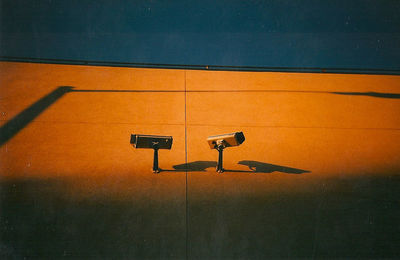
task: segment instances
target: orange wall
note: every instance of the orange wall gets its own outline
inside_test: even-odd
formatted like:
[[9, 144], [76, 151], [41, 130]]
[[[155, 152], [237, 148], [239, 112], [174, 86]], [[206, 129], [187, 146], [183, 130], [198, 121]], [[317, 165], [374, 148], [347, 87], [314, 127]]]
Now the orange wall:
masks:
[[[36, 190], [33, 196], [48, 192], [55, 196], [66, 196], [66, 200], [81, 201], [100, 197], [121, 201], [129, 201], [141, 209], [150, 202], [158, 216], [151, 215], [161, 222], [169, 208], [179, 243], [163, 250], [162, 243], [168, 240], [168, 232], [155, 231], [152, 222], [144, 222], [152, 227], [140, 234], [151, 237], [154, 232], [161, 232], [156, 240], [161, 257], [164, 253], [179, 256], [186, 254], [203, 257], [231, 257], [235, 247], [242, 248], [243, 256], [253, 256], [249, 251], [259, 252], [259, 256], [280, 256], [278, 252], [268, 255], [268, 247], [264, 244], [249, 246], [246, 241], [275, 241], [277, 249], [284, 244], [258, 234], [251, 225], [244, 224], [244, 215], [235, 222], [227, 214], [248, 211], [249, 216], [258, 215], [253, 224], [259, 229], [272, 232], [254, 210], [264, 203], [251, 207], [251, 201], [262, 201], [283, 196], [280, 202], [311, 194], [319, 198], [328, 194], [351, 194], [328, 204], [323, 214], [331, 214], [332, 209], [342, 204], [353, 207], [356, 199], [375, 199], [377, 192], [352, 194], [362, 178], [397, 181], [400, 170], [400, 77], [383, 75], [353, 75], [331, 74], [209, 71], [120, 68], [0, 62], [0, 105], [2, 126], [38, 100], [60, 86], [72, 86], [74, 91], [65, 94], [0, 147], [0, 175], [3, 183], [14, 184], [31, 180], [59, 180], [66, 183], [68, 189], [44, 191]], [[243, 130], [246, 140], [241, 146], [227, 149], [224, 153], [225, 174], [217, 174], [212, 166], [202, 171], [175, 171], [174, 165], [199, 161], [217, 161], [217, 152], [208, 148], [206, 136]], [[151, 174], [152, 150], [135, 150], [129, 143], [130, 133], [172, 135], [174, 139], [172, 150], [160, 150], [160, 166], [164, 171], [159, 174]], [[343, 245], [329, 242], [327, 228], [319, 235], [326, 240], [319, 246], [306, 245], [288, 250], [296, 256], [309, 256], [313, 254], [338, 257], [349, 256], [351, 250], [328, 255], [332, 249], [341, 249]], [[287, 212], [275, 204], [282, 216], [275, 218], [279, 225], [309, 225], [307, 231], [315, 239], [316, 218], [307, 223], [308, 216], [299, 217], [298, 222], [285, 219], [282, 215], [291, 214], [302, 202], [296, 204]], [[242, 159], [264, 163], [263, 172], [255, 173], [244, 165], [238, 164]], [[319, 212], [320, 202], [312, 196], [308, 199], [313, 212]], [[222, 228], [216, 236], [208, 237], [208, 227], [218, 228]], [[230, 236], [239, 238], [241, 231], [246, 239], [224, 244]], [[296, 233], [290, 230], [281, 234], [294, 239]], [[359, 249], [367, 245], [370, 240], [359, 242]], [[381, 215], [381, 209], [374, 208], [372, 214]], [[365, 190], [377, 189], [372, 182]], [[390, 224], [381, 224], [380, 229], [390, 228]], [[153, 256], [143, 252], [132, 256]], [[393, 216], [398, 213], [394, 209], [387, 214]], [[118, 92], [98, 92], [94, 90], [109, 90]], [[350, 214], [351, 222], [359, 217]], [[346, 233], [347, 228], [342, 225], [340, 231]], [[372, 256], [363, 251], [359, 256]], [[399, 194], [397, 190], [390, 190], [391, 194]], [[31, 231], [20, 230], [21, 235]], [[86, 250], [95, 250], [96, 244]], [[134, 231], [139, 226], [131, 224]], [[367, 226], [360, 226], [361, 233]], [[213, 223], [205, 221], [209, 216]], [[169, 225], [163, 222], [159, 228]], [[21, 248], [21, 254], [29, 254]], [[215, 210], [211, 214], [206, 208]]]
[[[76, 90], [133, 90], [137, 92], [71, 92], [62, 97], [37, 117], [2, 147], [3, 176], [15, 176], [21, 174], [27, 176], [38, 175], [52, 176], [56, 171], [58, 176], [85, 172], [89, 175], [108, 174], [115, 171], [126, 174], [143, 170], [138, 164], [143, 164], [147, 176], [148, 160], [153, 156], [147, 151], [133, 150], [128, 141], [130, 133], [166, 134], [175, 136], [172, 151], [161, 151], [160, 157], [162, 166], [166, 168], [185, 162], [185, 128], [187, 132], [188, 161], [205, 160], [215, 160], [215, 152], [210, 150], [204, 141], [208, 135], [243, 130], [247, 139], [241, 147], [228, 150], [226, 163], [239, 170], [235, 164], [240, 159], [258, 160], [296, 166], [313, 172], [312, 176], [331, 174], [344, 170], [350, 174], [357, 174], [368, 169], [377, 174], [374, 168], [398, 170], [400, 108], [398, 98], [382, 98], [369, 96], [369, 91], [396, 95], [400, 89], [399, 76], [280, 73], [193, 71], [96, 67], [2, 62], [1, 67], [1, 122], [4, 124], [43, 96], [60, 86], [71, 86]], [[342, 169], [338, 162], [347, 165]]]

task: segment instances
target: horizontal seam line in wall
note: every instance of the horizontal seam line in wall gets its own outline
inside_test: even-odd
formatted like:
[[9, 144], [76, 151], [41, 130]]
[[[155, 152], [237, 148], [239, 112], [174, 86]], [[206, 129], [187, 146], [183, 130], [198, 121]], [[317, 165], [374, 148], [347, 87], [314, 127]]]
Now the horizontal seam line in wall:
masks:
[[283, 126], [263, 125], [226, 125], [220, 124], [222, 125], [202, 124], [192, 124], [188, 123], [187, 126], [201, 126], [206, 127], [210, 126], [217, 127], [235, 127], [264, 128], [279, 128], [300, 129], [322, 129], [343, 130], [374, 130], [395, 131], [400, 131], [400, 128], [377, 128], [369, 127], [371, 128], [365, 127], [366, 128], [360, 127], [339, 127], [319, 126]]
[[241, 66], [219, 65], [201, 65], [179, 64], [146, 63], [121, 62], [105, 61], [74, 60], [72, 59], [54, 59], [22, 57], [0, 56], [0, 61], [15, 62], [45, 63], [54, 64], [96, 66], [123, 67], [144, 68], [167, 69], [182, 69], [195, 70], [218, 71], [268, 72], [304, 73], [319, 73], [350, 74], [365, 74], [400, 75], [400, 69], [385, 69], [363, 68], [339, 68], [317, 67], [288, 67], [266, 66]]
[[[29, 123], [49, 123], [58, 124], [56, 123], [63, 124], [101, 124], [120, 125], [157, 125], [164, 126], [162, 125], [169, 126], [183, 126], [186, 124], [182, 123], [181, 124], [161, 123], [139, 123], [119, 122], [93, 122], [75, 121], [77, 122], [71, 121], [48, 121], [38, 120], [34, 120]], [[0, 122], [7, 122], [10, 120], [0, 120]], [[1, 129], [1, 125], [0, 127]]]
[[[229, 92], [251, 92], [260, 93], [264, 92], [269, 93], [269, 92], [284, 93], [300, 93], [323, 94], [347, 94], [351, 95], [352, 93], [360, 95], [364, 93], [366, 94], [371, 93], [370, 91], [364, 92], [346, 92], [335, 90], [337, 91], [324, 91], [302, 90], [281, 90], [277, 89], [261, 90], [185, 90], [128, 90], [100, 90], [102, 89], [96, 90], [80, 90], [71, 90], [67, 93], [72, 93], [76, 92], [81, 93], [99, 93], [103, 92], [108, 93], [211, 93], [222, 92], [220, 93]], [[399, 95], [399, 93], [384, 93], [387, 94]]]
[[[315, 126], [285, 126], [263, 125], [240, 125], [208, 124], [187, 124], [188, 127], [193, 126], [210, 127], [208, 126], [215, 127], [233, 127], [262, 128], [277, 128], [300, 129], [316, 129], [349, 130], [372, 130], [393, 131], [400, 131], [400, 128], [372, 128], [365, 127], [367, 128], [357, 127], [337, 127]], [[30, 123], [42, 123], [65, 124], [99, 124], [122, 125], [137, 125], [144, 126], [149, 125], [154, 126], [152, 125], [159, 126], [184, 126], [184, 123], [170, 124], [172, 123], [146, 123], [112, 122], [89, 122], [79, 121], [75, 122], [71, 121], [51, 121], [35, 120]], [[10, 120], [0, 120], [0, 122], [7, 122]]]

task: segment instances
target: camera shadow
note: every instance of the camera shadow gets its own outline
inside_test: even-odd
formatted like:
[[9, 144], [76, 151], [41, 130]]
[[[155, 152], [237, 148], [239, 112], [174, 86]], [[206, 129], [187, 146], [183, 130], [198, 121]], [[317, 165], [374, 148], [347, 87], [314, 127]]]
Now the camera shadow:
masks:
[[265, 173], [280, 172], [290, 174], [299, 174], [308, 173], [311, 171], [294, 168], [278, 165], [271, 164], [257, 161], [247, 160], [243, 160], [238, 162], [238, 164], [244, 165], [248, 167], [252, 172], [259, 173]]
[[[247, 160], [242, 160], [237, 163], [249, 167], [249, 170], [240, 170], [224, 169], [224, 172], [232, 172], [255, 173], [265, 173], [280, 172], [290, 174], [299, 174], [308, 173], [311, 171], [278, 165], [271, 164], [257, 161]], [[163, 172], [206, 172], [206, 169], [211, 167], [215, 168], [217, 165], [217, 161], [196, 161], [192, 162], [175, 165], [174, 164], [173, 169], [159, 169]]]
[[216, 167], [217, 163], [216, 161], [193, 161], [195, 162], [191, 162], [182, 164], [175, 165], [173, 166], [174, 170], [161, 169], [162, 173], [163, 171], [167, 172], [169, 171], [172, 172], [205, 172], [207, 168], [214, 167]]

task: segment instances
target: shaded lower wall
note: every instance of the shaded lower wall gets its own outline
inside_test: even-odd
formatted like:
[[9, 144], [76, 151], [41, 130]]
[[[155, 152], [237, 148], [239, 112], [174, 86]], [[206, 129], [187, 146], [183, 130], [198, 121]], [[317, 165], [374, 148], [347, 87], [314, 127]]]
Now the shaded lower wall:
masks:
[[[191, 192], [188, 204], [188, 258], [224, 258], [309, 257], [324, 258], [328, 257], [397, 258], [399, 254], [398, 207], [399, 177], [386, 178], [359, 178], [340, 180], [322, 181], [314, 184], [317, 187], [307, 192], [267, 192], [263, 195], [214, 196], [198, 199]], [[29, 179], [25, 180], [2, 181], [1, 198], [2, 211], [1, 218], [2, 256], [29, 257], [65, 257], [123, 258], [186, 258], [186, 233], [184, 204], [178, 197], [174, 200], [138, 200], [133, 196], [117, 198], [106, 191], [100, 196], [86, 195], [87, 189], [79, 193], [71, 192], [71, 184], [66, 180]]]
[[[197, 258], [201, 259], [287, 257], [326, 257], [397, 258], [400, 254], [399, 196], [400, 112], [400, 81], [398, 76], [285, 73], [263, 73], [117, 68], [2, 62], [0, 66], [1, 145], [0, 150], [0, 251], [2, 257], [158, 258]], [[130, 133], [174, 135], [173, 150], [160, 150], [160, 174], [151, 173], [152, 151], [144, 149], [134, 149], [129, 143]], [[229, 148], [224, 152], [224, 174], [215, 173], [217, 153], [209, 148], [205, 140], [206, 136], [243, 130], [246, 140], [241, 146]]]

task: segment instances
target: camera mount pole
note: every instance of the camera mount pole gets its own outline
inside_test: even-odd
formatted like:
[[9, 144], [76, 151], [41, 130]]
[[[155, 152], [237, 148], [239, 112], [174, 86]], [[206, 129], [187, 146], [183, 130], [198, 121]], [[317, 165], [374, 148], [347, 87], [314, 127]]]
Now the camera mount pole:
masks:
[[160, 173], [161, 170], [159, 169], [158, 164], [158, 157], [159, 143], [157, 142], [153, 142], [152, 148], [154, 149], [153, 167], [152, 171], [154, 172], [152, 173]]
[[219, 174], [220, 173], [224, 172], [223, 165], [223, 151], [224, 147], [223, 143], [219, 143], [221, 144], [218, 144], [217, 149], [219, 153], [218, 162], [216, 170]]

